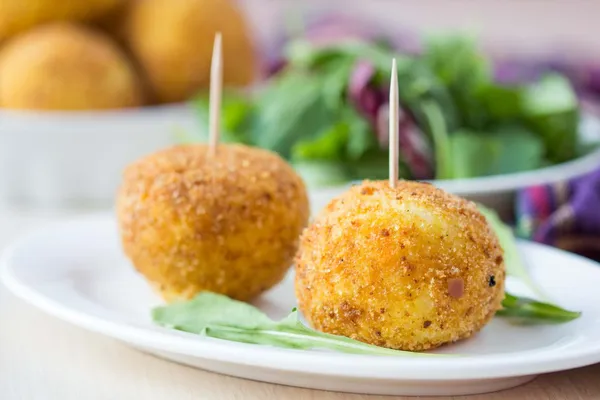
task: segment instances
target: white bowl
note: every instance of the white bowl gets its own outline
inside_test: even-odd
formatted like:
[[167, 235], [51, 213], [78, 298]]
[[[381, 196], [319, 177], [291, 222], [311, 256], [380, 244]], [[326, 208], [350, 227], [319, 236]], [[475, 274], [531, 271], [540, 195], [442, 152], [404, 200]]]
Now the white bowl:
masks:
[[[429, 181], [434, 185], [455, 194], [483, 204], [494, 209], [505, 219], [510, 219], [513, 215], [513, 208], [514, 196], [517, 191], [529, 186], [554, 183], [571, 179], [588, 173], [600, 167], [600, 147], [589, 154], [574, 160], [553, 166], [531, 171], [509, 174], [485, 177], [450, 180], [435, 180]], [[358, 181], [350, 184], [316, 190], [311, 192], [311, 205], [315, 211], [322, 208], [332, 199], [338, 196]]]
[[[455, 194], [483, 204], [494, 209], [506, 220], [511, 220], [514, 215], [514, 196], [517, 191], [530, 186], [548, 184], [564, 181], [587, 174], [600, 167], [600, 146], [586, 155], [567, 162], [535, 170], [509, 174], [474, 178], [450, 180], [435, 180], [429, 181], [434, 185]], [[584, 114], [580, 127], [580, 139], [582, 144], [599, 143], [600, 139], [600, 119]], [[318, 210], [322, 208], [333, 198], [338, 196], [358, 181], [344, 185], [320, 189], [311, 193], [311, 203], [314, 210]]]
[[199, 129], [197, 119], [187, 103], [125, 110], [81, 112], [58, 112], [0, 111], [0, 202], [5, 203], [40, 207], [105, 206], [112, 203], [124, 166], [142, 156], [175, 143], [178, 130], [190, 131]]
[[[110, 207], [121, 178], [123, 168], [129, 163], [144, 155], [176, 143], [178, 131], [197, 132], [203, 129], [191, 106], [186, 103], [126, 110], [91, 112], [54, 112], [0, 111], [0, 203], [46, 207]], [[436, 185], [457, 194], [485, 204], [497, 210], [505, 217], [511, 217], [513, 197], [516, 190], [530, 185], [549, 183], [575, 177], [589, 172], [600, 165], [600, 148], [584, 157], [562, 164], [533, 171], [497, 176], [445, 181], [432, 181]], [[346, 185], [311, 190], [312, 211], [317, 211], [350, 186]], [[595, 141], [600, 135], [600, 122], [594, 118], [585, 118], [581, 130], [584, 141]]]

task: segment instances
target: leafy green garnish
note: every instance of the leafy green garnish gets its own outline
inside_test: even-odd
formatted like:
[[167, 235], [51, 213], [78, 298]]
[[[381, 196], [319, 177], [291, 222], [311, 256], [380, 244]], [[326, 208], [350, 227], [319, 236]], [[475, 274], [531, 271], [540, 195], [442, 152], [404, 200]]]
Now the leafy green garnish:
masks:
[[486, 122], [487, 116], [483, 105], [477, 97], [478, 91], [492, 80], [491, 68], [487, 57], [477, 48], [475, 40], [463, 36], [452, 35], [448, 36], [434, 36], [429, 38], [425, 46], [424, 57], [427, 63], [448, 89], [457, 108], [461, 125], [477, 129], [483, 128]]
[[504, 257], [507, 275], [515, 277], [528, 287], [529, 289], [539, 300], [516, 296], [509, 293], [505, 293], [505, 297], [502, 304], [503, 308], [497, 315], [503, 316], [518, 317], [523, 321], [527, 322], [536, 321], [567, 322], [579, 317], [582, 313], [567, 310], [551, 303], [545, 293], [532, 280], [521, 258], [513, 232], [508, 226], [504, 224], [495, 212], [479, 204], [479, 210], [486, 218], [489, 224], [498, 237], [501, 246], [504, 252]]
[[454, 133], [449, 139], [449, 149], [451, 164], [452, 178], [468, 178], [488, 175], [491, 170], [495, 160], [500, 156], [501, 149], [498, 143], [491, 138], [471, 131], [462, 130]]
[[300, 138], [311, 140], [326, 132], [326, 129], [334, 123], [335, 117], [327, 107], [321, 89], [321, 81], [308, 74], [291, 72], [279, 77], [276, 83], [272, 84], [268, 88], [258, 100], [256, 106], [261, 112], [256, 115], [251, 135], [252, 144], [272, 150], [287, 158], [291, 157], [291, 149]]
[[231, 299], [223, 295], [203, 291], [192, 300], [155, 308], [152, 312], [153, 321], [162, 326], [210, 337], [246, 343], [269, 345], [280, 347], [298, 349], [326, 349], [358, 354], [406, 356], [432, 356], [428, 354], [394, 350], [367, 344], [345, 337], [319, 332], [308, 328], [299, 321], [297, 312], [294, 308], [289, 316], [279, 321], [274, 321], [255, 307], [246, 303]]
[[[494, 81], [489, 60], [471, 38], [452, 35], [433, 37], [427, 40], [423, 53], [418, 56], [399, 54], [388, 44], [380, 42], [346, 41], [322, 47], [313, 45], [301, 38], [291, 41], [286, 48], [287, 65], [261, 87], [242, 98], [239, 93], [227, 91], [223, 96], [222, 135], [224, 141], [239, 142], [272, 150], [296, 165], [310, 166], [311, 176], [334, 174], [331, 178], [321, 176], [309, 182], [318, 186], [359, 179], [375, 179], [387, 175], [387, 152], [382, 150], [377, 139], [378, 108], [385, 102], [392, 57], [397, 59], [400, 102], [406, 114], [411, 116], [425, 136], [421, 142], [433, 145], [435, 179], [455, 179], [504, 174], [535, 169], [574, 158], [583, 151], [577, 136], [579, 117], [577, 100], [573, 89], [567, 80], [558, 74], [550, 75], [533, 84], [501, 85]], [[348, 92], [358, 62], [370, 64], [373, 68], [369, 89], [377, 93], [376, 99]], [[203, 126], [207, 126], [208, 104], [206, 96], [200, 96], [195, 105]], [[401, 159], [402, 178], [411, 179], [412, 160]], [[366, 104], [368, 111], [354, 108]], [[207, 135], [204, 131], [199, 137], [204, 140]]]
[[499, 127], [488, 133], [480, 133], [464, 130], [456, 132], [449, 138], [452, 167], [452, 178], [467, 178], [511, 173], [535, 169], [542, 166], [544, 149], [543, 144], [540, 138], [522, 126], [516, 125], [507, 125]]
[[[251, 142], [250, 137], [251, 127], [254, 111], [254, 104], [248, 96], [235, 91], [225, 91], [222, 103], [222, 114], [220, 130], [222, 141], [248, 144]], [[197, 97], [192, 104], [203, 127], [207, 127], [209, 119], [209, 100], [208, 96], [203, 94]], [[202, 140], [208, 139], [208, 130], [203, 130], [198, 133]]]
[[505, 292], [505, 297], [502, 303], [503, 309], [498, 311], [497, 315], [521, 319], [521, 322], [552, 322], [556, 323], [567, 322], [576, 319], [581, 316], [581, 312], [569, 311], [550, 303], [546, 303], [527, 298], [515, 296]]
[[546, 77], [542, 80], [526, 88], [523, 93], [522, 103], [524, 119], [529, 125], [531, 129], [538, 133], [544, 141], [549, 159], [554, 162], [561, 162], [569, 160], [576, 156], [577, 144], [577, 131], [579, 120], [579, 111], [577, 99], [574, 90], [566, 78], [554, 74]]
[[429, 130], [433, 139], [436, 162], [436, 179], [451, 179], [454, 174], [452, 167], [452, 158], [453, 156], [446, 125], [440, 108], [435, 102], [427, 101], [422, 105], [422, 112], [428, 123]]

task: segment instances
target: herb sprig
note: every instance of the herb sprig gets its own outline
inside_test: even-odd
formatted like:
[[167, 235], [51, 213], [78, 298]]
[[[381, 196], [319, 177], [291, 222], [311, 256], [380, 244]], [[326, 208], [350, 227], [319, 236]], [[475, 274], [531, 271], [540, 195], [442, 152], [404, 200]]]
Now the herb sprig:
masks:
[[552, 303], [548, 297], [534, 281], [530, 276], [519, 253], [515, 237], [510, 227], [503, 223], [494, 211], [479, 204], [480, 210], [498, 237], [504, 252], [504, 257], [507, 275], [514, 277], [527, 286], [537, 299], [517, 296], [506, 292], [502, 304], [503, 308], [496, 315], [512, 317], [520, 322], [553, 322], [558, 323], [571, 321], [579, 317], [582, 313], [568, 310]]
[[305, 326], [298, 320], [298, 313], [295, 308], [286, 318], [279, 321], [274, 321], [255, 307], [219, 294], [204, 292], [198, 295], [192, 300], [155, 308], [152, 313], [154, 321], [159, 325], [209, 337], [245, 343], [269, 345], [278, 347], [298, 349], [326, 349], [355, 354], [419, 356], [428, 356], [428, 354], [394, 350], [367, 344], [345, 337], [319, 332]]

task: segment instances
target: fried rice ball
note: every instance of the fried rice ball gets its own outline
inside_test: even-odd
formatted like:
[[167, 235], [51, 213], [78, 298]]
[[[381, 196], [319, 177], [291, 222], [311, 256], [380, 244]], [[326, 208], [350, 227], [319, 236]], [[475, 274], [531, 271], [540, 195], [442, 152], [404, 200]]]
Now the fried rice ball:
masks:
[[20, 109], [53, 110], [85, 110], [133, 107], [142, 104], [141, 85], [129, 60], [111, 40], [100, 33], [77, 24], [69, 23], [56, 23], [40, 27], [12, 39], [0, 51], [0, 107]]
[[223, 38], [223, 83], [227, 86], [243, 86], [252, 82], [257, 72], [257, 57], [249, 28], [242, 13], [232, 0], [138, 0], [129, 5], [120, 35], [124, 35], [126, 43], [143, 70], [158, 102], [176, 102], [188, 99], [200, 90], [208, 88], [214, 38], [217, 31], [221, 31]]
[[0, 0], [0, 40], [4, 39], [15, 34], [20, 33], [41, 24], [49, 22], [65, 20], [76, 21], [91, 20], [102, 16], [121, 4], [123, 0], [46, 0]]
[[304, 183], [291, 167], [277, 155], [268, 151], [241, 145], [220, 145], [215, 156], [210, 156], [206, 144], [173, 147], [148, 156], [127, 167], [117, 198], [117, 213], [124, 252], [136, 267], [168, 302], [192, 297], [201, 291], [211, 291], [244, 301], [250, 300], [279, 282], [292, 264], [301, 231], [306, 226], [309, 214], [309, 205]]
[[505, 270], [502, 251], [497, 238], [474, 204], [426, 183], [402, 181], [394, 190], [386, 181], [365, 181], [333, 200], [303, 233], [297, 258], [295, 287], [300, 309], [311, 326], [320, 331], [344, 336], [387, 348], [415, 351], [430, 349], [468, 337], [482, 328], [500, 308], [504, 293]]

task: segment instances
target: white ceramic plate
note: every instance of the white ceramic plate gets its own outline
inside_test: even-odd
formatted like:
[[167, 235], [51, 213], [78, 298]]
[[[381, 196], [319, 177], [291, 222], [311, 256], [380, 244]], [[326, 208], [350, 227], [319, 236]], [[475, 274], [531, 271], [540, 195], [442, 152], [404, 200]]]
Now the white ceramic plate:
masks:
[[[132, 346], [168, 359], [224, 374], [282, 384], [319, 389], [374, 394], [419, 395], [451, 395], [481, 393], [512, 387], [531, 380], [538, 374], [572, 368], [600, 362], [600, 308], [596, 307], [600, 299], [600, 267], [591, 261], [540, 245], [521, 243], [520, 247], [536, 281], [564, 307], [584, 311], [581, 318], [568, 324], [525, 326], [516, 326], [501, 318], [496, 318], [475, 337], [437, 351], [444, 353], [460, 353], [462, 357], [418, 358], [351, 355], [327, 352], [278, 349], [264, 346], [236, 343], [207, 338], [154, 326], [149, 319], [150, 307], [161, 303], [122, 255], [112, 215], [102, 214], [71, 221], [41, 229], [20, 240], [5, 253], [2, 262], [2, 279], [15, 294], [52, 315], [87, 329], [122, 341]], [[263, 296], [257, 305], [274, 318], [286, 316], [295, 304], [291, 274], [283, 283]], [[512, 290], [520, 290], [509, 281]]]

